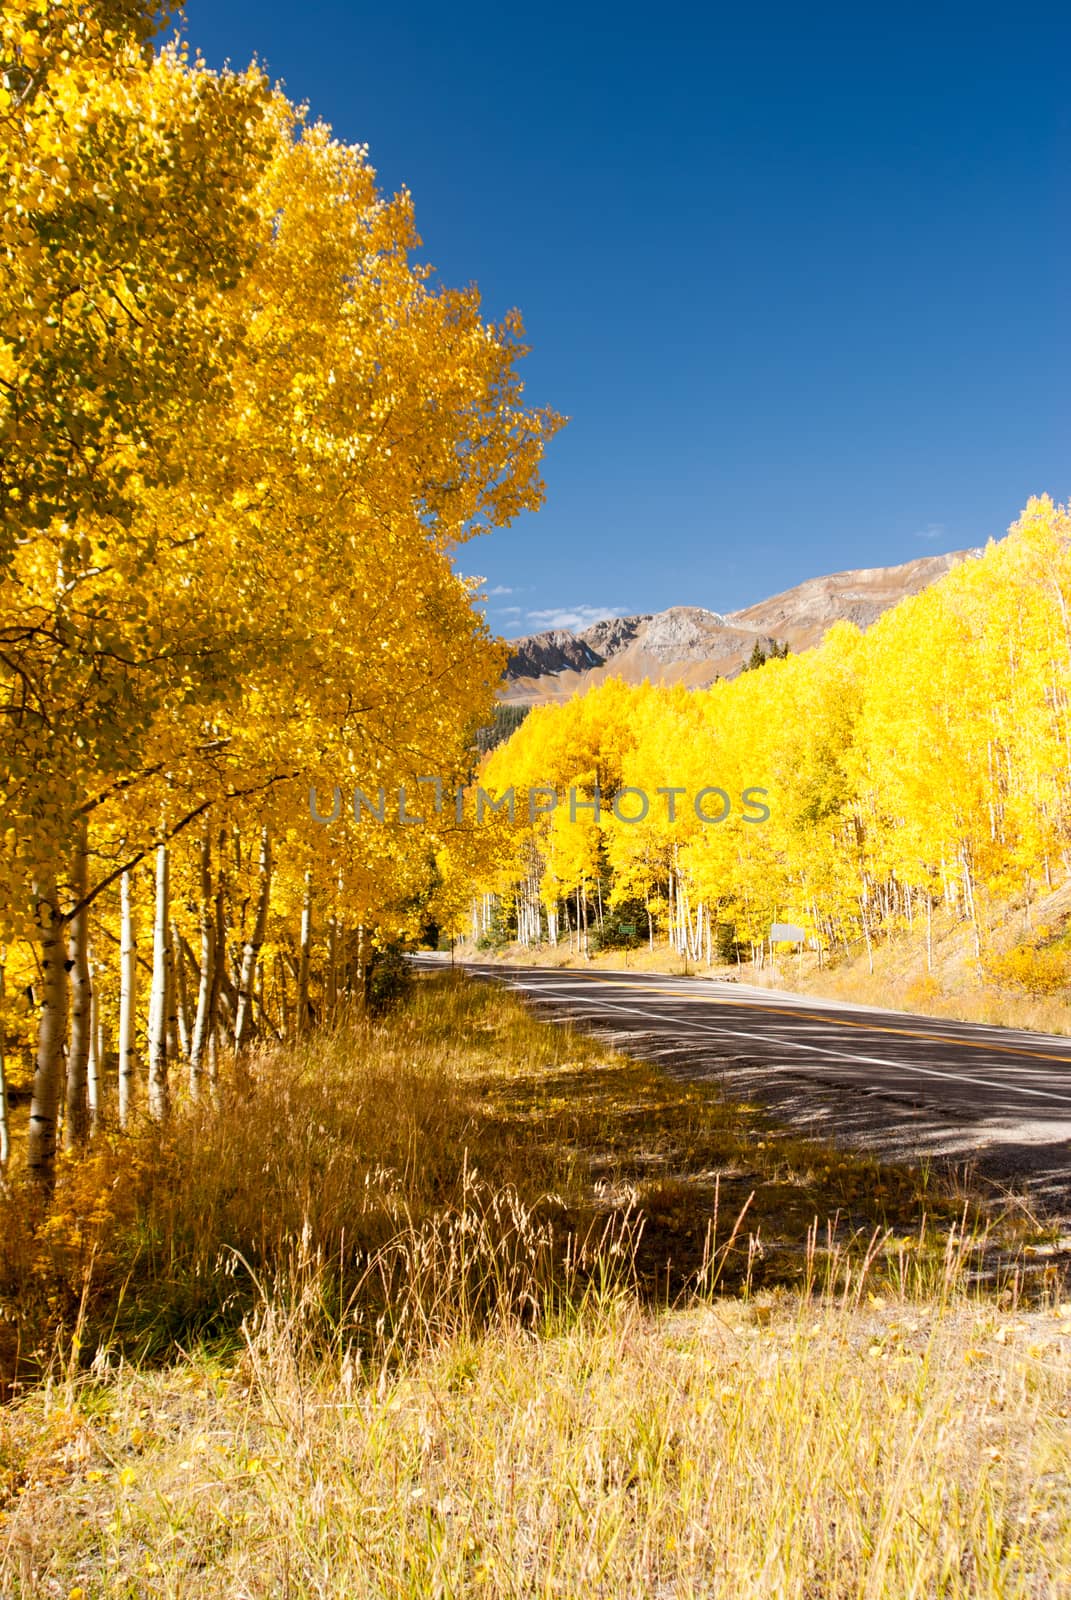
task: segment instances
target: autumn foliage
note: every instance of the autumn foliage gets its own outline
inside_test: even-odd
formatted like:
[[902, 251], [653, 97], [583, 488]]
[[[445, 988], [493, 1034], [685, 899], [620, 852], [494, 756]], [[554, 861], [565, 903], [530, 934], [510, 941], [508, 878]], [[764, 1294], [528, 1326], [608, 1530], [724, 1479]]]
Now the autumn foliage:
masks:
[[0, 938], [7, 948], [8, 1037], [25, 1040], [37, 1019], [29, 1164], [48, 1179], [64, 1091], [67, 1141], [85, 1137], [118, 1035], [124, 1120], [146, 1063], [153, 1112], [166, 1114], [169, 1064], [184, 1056], [195, 1093], [224, 1025], [235, 1045], [265, 1027], [301, 1027], [324, 1009], [336, 981], [406, 925], [427, 874], [430, 840], [316, 828], [308, 813], [310, 784], [395, 785], [427, 772], [462, 773], [473, 728], [487, 718], [504, 657], [473, 604], [477, 583], [458, 574], [451, 557], [461, 542], [539, 505], [541, 449], [560, 419], [524, 406], [517, 368], [524, 351], [519, 316], [486, 322], [476, 290], [450, 291], [420, 262], [410, 195], [383, 196], [365, 154], [296, 110], [259, 70], [213, 73], [178, 44], [152, 49], [153, 8], [122, 0], [66, 7], [19, 0], [0, 21], [0, 710]]
[[[1032, 500], [1007, 536], [886, 614], [864, 634], [844, 621], [833, 626], [821, 647], [697, 691], [609, 681], [564, 704], [534, 708], [508, 742], [492, 752], [480, 778], [495, 793], [542, 783], [601, 797], [600, 815], [561, 804], [531, 824], [525, 812], [512, 831], [499, 830], [484, 862], [478, 888], [498, 900], [524, 942], [586, 939], [625, 904], [643, 932], [667, 933], [682, 953], [707, 960], [726, 936], [749, 953], [778, 921], [797, 924], [821, 950], [861, 949], [882, 933], [909, 925], [922, 929], [938, 905], [964, 920], [982, 957], [989, 906], [1017, 895], [1029, 899], [1068, 873], [1071, 832], [1071, 514], [1046, 497]], [[1028, 985], [1051, 984], [1064, 951], [1010, 963]], [[614, 792], [638, 788], [653, 801], [643, 821], [621, 821], [610, 807]], [[715, 786], [734, 802], [722, 822], [702, 822], [693, 797]], [[765, 790], [770, 817], [757, 825], [737, 799], [752, 786]], [[657, 791], [673, 786], [686, 791], [673, 822]], [[476, 929], [486, 926], [486, 905], [476, 902]]]

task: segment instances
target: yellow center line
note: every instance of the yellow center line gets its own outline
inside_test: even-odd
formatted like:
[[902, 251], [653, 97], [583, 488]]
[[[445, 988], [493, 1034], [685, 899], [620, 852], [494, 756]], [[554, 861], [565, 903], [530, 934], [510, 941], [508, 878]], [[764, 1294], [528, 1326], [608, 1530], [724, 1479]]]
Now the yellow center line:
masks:
[[582, 981], [608, 987], [634, 990], [658, 995], [666, 999], [681, 1000], [692, 1003], [734, 1005], [784, 1017], [818, 1021], [870, 1032], [878, 1032], [947, 1045], [960, 1045], [985, 1051], [1004, 1053], [1057, 1063], [1071, 1067], [1071, 1043], [1068, 1055], [1063, 1056], [1017, 1047], [940, 1035], [934, 1035], [916, 1030], [874, 1023], [860, 1022], [821, 1013], [811, 1013], [784, 1006], [770, 1006], [742, 997], [691, 994], [684, 995], [653, 985], [601, 978], [591, 975]]

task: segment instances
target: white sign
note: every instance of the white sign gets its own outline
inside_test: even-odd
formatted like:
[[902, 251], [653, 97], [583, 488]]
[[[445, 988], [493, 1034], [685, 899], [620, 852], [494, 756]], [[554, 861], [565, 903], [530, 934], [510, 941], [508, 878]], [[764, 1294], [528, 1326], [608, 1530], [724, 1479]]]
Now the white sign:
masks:
[[771, 927], [769, 936], [772, 943], [785, 942], [802, 943], [806, 941], [807, 935], [805, 930], [797, 926], [790, 924], [775, 923]]

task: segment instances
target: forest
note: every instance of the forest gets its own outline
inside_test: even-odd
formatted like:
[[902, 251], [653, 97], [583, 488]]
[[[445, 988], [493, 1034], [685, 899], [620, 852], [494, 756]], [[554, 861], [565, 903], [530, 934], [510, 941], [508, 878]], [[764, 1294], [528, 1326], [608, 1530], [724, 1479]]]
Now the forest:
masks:
[[[864, 633], [846, 621], [834, 625], [819, 648], [766, 662], [704, 691], [608, 681], [563, 704], [537, 707], [481, 769], [481, 782], [496, 794], [541, 783], [603, 796], [600, 813], [560, 806], [530, 825], [526, 814], [490, 841], [472, 919], [478, 939], [496, 926], [525, 944], [569, 942], [580, 949], [624, 919], [698, 962], [743, 948], [750, 960], [777, 921], [800, 926], [819, 955], [866, 949], [896, 929], [929, 930], [936, 907], [965, 924], [978, 959], [985, 961], [997, 910], [1013, 898], [1026, 905], [1071, 873], [1071, 514], [1046, 496], [1032, 499], [1007, 535], [884, 615]], [[618, 790], [656, 791], [675, 785], [694, 796], [707, 786], [735, 796], [753, 786], [764, 789], [770, 817], [758, 827], [739, 805], [712, 826], [683, 801], [672, 822], [665, 804], [652, 805], [643, 819], [623, 821], [609, 802]], [[1068, 951], [1025, 951], [1038, 976], [1066, 982]]]
[[427, 772], [467, 773], [474, 730], [488, 721], [505, 655], [474, 604], [480, 585], [453, 565], [459, 544], [540, 504], [540, 453], [560, 419], [525, 406], [518, 367], [525, 350], [519, 316], [485, 321], [476, 289], [450, 290], [421, 261], [410, 195], [383, 196], [363, 148], [343, 145], [272, 86], [262, 70], [212, 72], [179, 43], [152, 48], [155, 7], [126, 0], [57, 8], [19, 0], [0, 22], [2, 337], [0, 341], [0, 934], [8, 1079], [33, 1078], [27, 1168], [48, 1186], [60, 1127], [68, 1149], [82, 1146], [105, 1105], [125, 1124], [139, 1094], [155, 1118], [167, 1117], [173, 1068], [181, 1059], [192, 1096], [214, 1081], [221, 1042], [239, 1050], [257, 1033], [299, 1032], [363, 975], [374, 948], [407, 933], [426, 888], [436, 840], [318, 829], [308, 815], [310, 784], [395, 785]]

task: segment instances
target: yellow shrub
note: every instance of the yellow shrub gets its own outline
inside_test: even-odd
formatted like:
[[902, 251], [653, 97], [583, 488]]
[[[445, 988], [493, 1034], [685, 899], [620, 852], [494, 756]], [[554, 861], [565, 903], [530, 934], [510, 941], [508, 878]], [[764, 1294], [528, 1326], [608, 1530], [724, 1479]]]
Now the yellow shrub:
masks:
[[986, 956], [983, 969], [986, 979], [1002, 985], [1020, 989], [1031, 995], [1042, 997], [1056, 994], [1071, 982], [1071, 953], [1064, 944], [1041, 945], [1036, 943], [1021, 944], [1003, 953]]
[[941, 985], [932, 974], [927, 974], [908, 985], [904, 997], [907, 1009], [925, 1011], [942, 993]]

